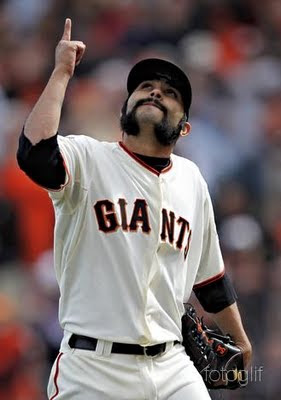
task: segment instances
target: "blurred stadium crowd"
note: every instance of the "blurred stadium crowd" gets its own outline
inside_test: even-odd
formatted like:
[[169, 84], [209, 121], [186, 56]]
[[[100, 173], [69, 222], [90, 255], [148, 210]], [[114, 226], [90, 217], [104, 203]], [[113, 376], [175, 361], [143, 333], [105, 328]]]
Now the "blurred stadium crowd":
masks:
[[54, 49], [62, 33], [65, 17], [72, 17], [74, 39], [83, 40], [87, 46], [86, 54], [69, 86], [64, 106], [60, 130], [61, 134], [82, 133], [103, 140], [120, 140], [119, 117], [120, 109], [126, 96], [125, 81], [130, 67], [139, 59], [150, 56], [167, 58], [181, 65], [189, 75], [193, 86], [193, 103], [191, 111], [192, 134], [187, 138], [180, 139], [176, 148], [176, 153], [194, 160], [199, 166], [208, 183], [215, 209], [218, 229], [226, 266], [237, 291], [241, 311], [247, 331], [253, 344], [254, 356], [248, 387], [237, 392], [212, 394], [213, 399], [252, 400], [279, 400], [281, 391], [281, 346], [280, 339], [281, 317], [281, 103], [281, 0], [225, 0], [0, 0], [0, 277], [0, 400], [46, 399], [45, 388], [49, 370], [58, 349], [61, 333], [57, 320], [58, 291], [52, 266], [53, 212], [47, 193], [35, 185], [18, 169], [15, 158], [18, 140], [25, 118], [42, 90], [54, 65]]

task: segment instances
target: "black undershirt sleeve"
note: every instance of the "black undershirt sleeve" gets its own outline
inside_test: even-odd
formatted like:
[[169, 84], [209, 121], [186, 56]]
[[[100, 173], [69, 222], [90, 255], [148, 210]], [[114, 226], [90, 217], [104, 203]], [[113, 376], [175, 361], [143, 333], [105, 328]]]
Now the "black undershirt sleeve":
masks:
[[41, 186], [50, 189], [58, 189], [65, 183], [66, 173], [62, 156], [60, 152], [57, 140], [57, 134], [49, 139], [42, 140], [34, 146], [24, 134], [24, 128], [19, 139], [19, 145], [17, 153], [17, 159], [19, 167], [35, 182]]
[[231, 305], [236, 301], [237, 297], [236, 293], [232, 284], [226, 273], [221, 278], [215, 281], [200, 287], [194, 287], [193, 290], [200, 303], [205, 311], [212, 313], [216, 313]]

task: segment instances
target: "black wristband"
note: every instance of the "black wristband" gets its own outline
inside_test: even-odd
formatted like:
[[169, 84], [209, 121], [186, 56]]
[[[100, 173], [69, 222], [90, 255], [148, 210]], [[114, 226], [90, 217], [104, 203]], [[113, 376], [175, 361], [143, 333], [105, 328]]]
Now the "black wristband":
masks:
[[229, 278], [226, 273], [221, 277], [221, 278], [204, 286], [198, 288], [194, 288], [193, 290], [197, 298], [205, 311], [212, 313], [216, 313], [223, 310], [223, 309], [232, 304], [237, 300], [237, 296], [233, 286]]

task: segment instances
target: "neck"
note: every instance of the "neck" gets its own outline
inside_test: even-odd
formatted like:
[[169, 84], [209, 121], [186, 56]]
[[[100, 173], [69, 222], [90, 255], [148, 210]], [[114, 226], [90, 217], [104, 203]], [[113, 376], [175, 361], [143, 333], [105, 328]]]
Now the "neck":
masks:
[[125, 146], [132, 152], [137, 153], [142, 155], [154, 157], [169, 158], [173, 150], [173, 146], [164, 146], [158, 143], [158, 142], [154, 137], [154, 135], [144, 136], [140, 134], [138, 136], [128, 135], [125, 133], [123, 133], [122, 140]]

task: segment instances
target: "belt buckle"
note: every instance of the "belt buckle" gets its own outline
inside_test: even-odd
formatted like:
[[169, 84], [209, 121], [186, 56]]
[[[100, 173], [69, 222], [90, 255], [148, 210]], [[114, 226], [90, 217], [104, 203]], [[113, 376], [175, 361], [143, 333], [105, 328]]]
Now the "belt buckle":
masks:
[[[167, 343], [162, 343], [162, 344], [151, 346], [147, 346], [143, 348], [144, 350], [144, 355], [147, 357], [151, 358], [155, 358], [161, 354], [165, 352], [166, 344]], [[160, 350], [155, 353], [153, 350], [152, 352], [152, 348], [159, 348], [159, 349]]]

